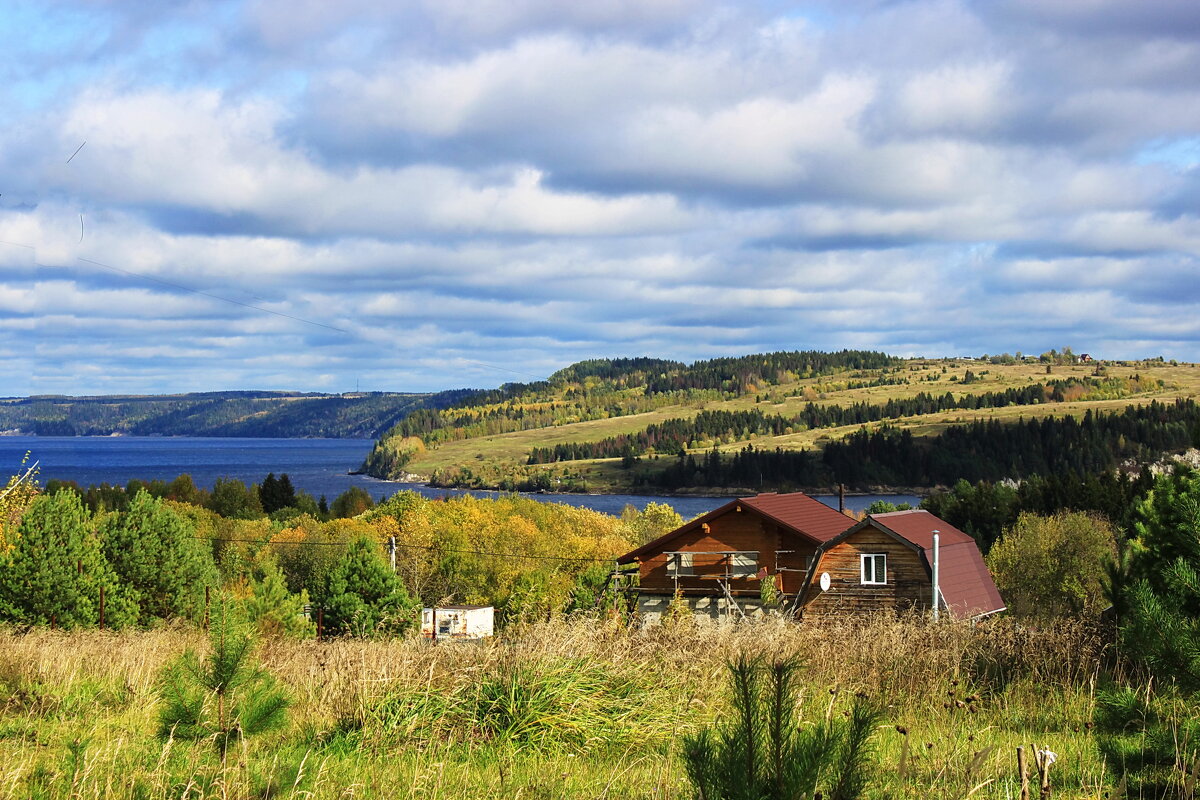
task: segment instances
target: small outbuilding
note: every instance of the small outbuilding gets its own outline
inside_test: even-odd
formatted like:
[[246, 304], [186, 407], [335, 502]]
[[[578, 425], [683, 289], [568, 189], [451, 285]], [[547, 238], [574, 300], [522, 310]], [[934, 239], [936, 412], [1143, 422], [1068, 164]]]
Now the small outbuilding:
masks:
[[423, 637], [432, 641], [451, 641], [478, 640], [492, 636], [494, 632], [494, 608], [490, 606], [462, 605], [424, 607], [422, 614], [421, 633]]

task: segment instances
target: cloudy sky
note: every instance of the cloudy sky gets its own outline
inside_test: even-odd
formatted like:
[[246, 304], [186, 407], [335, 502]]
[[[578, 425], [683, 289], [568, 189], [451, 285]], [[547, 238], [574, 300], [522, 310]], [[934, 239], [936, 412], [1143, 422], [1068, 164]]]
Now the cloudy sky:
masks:
[[702, 0], [250, 0], [195, 2], [0, 0], [0, 275], [0, 394], [169, 392], [234, 388], [428, 390], [534, 379], [588, 357], [649, 355], [687, 360], [783, 349], [875, 348], [902, 355], [956, 355], [1073, 348], [1111, 357], [1200, 358], [1200, 3], [1177, 0], [990, 0], [986, 2], [729, 2]]

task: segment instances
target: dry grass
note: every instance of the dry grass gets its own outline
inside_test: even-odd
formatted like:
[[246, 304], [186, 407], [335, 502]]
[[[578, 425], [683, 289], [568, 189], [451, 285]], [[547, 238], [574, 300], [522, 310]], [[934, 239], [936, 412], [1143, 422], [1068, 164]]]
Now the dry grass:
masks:
[[[725, 709], [726, 661], [739, 653], [807, 656], [805, 707], [809, 715], [839, 713], [854, 692], [865, 692], [886, 706], [889, 726], [878, 733], [881, 762], [872, 797], [960, 797], [963, 781], [1002, 780], [1012, 784], [1012, 747], [1036, 741], [1062, 754], [1058, 797], [1093, 796], [1103, 772], [1083, 723], [1088, 719], [1100, 650], [1094, 635], [1076, 625], [1028, 632], [1002, 620], [974, 628], [881, 617], [854, 623], [793, 625], [773, 620], [751, 625], [691, 626], [631, 631], [615, 621], [556, 621], [525, 628], [486, 644], [432, 647], [420, 641], [267, 642], [259, 651], [264, 666], [290, 688], [294, 703], [287, 731], [247, 745], [236, 762], [221, 766], [206, 746], [155, 740], [155, 674], [187, 646], [202, 646], [202, 637], [187, 629], [115, 634], [47, 632], [0, 634], [0, 797], [348, 797], [420, 796], [491, 797], [688, 797], [675, 752], [680, 735], [708, 722]], [[907, 737], [910, 751], [900, 768], [901, 747]]]

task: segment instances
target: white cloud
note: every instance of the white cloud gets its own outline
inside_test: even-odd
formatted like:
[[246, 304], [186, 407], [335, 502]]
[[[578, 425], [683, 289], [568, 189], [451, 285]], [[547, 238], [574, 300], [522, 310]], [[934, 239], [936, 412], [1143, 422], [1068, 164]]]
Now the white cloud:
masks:
[[1186, 146], [1200, 137], [1200, 38], [1186, 4], [1045, 3], [920, 0], [899, 4], [717, 4], [702, 0], [651, 0], [341, 3], [234, 0], [215, 15], [110, 5], [62, 5], [71, 42], [103, 37], [93, 59], [69, 59], [33, 30], [3, 89], [11, 117], [0, 136], [0, 247], [0, 349], [22, 353], [38, 342], [37, 375], [17, 391], [166, 390], [220, 386], [327, 387], [369, 374], [378, 388], [433, 389], [544, 374], [581, 357], [644, 354], [687, 359], [762, 349], [859, 346], [930, 354], [1047, 349], [1080, 338], [1117, 355], [1195, 356], [1200, 183]]

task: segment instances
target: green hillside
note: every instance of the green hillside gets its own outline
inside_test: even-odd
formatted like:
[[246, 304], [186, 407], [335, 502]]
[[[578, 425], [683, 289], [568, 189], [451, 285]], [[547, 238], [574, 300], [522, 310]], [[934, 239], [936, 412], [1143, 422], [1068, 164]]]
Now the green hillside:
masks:
[[[1194, 365], [1165, 363], [1160, 359], [1132, 362], [1085, 362], [1066, 350], [1031, 359], [1003, 356], [978, 359], [898, 359], [879, 353], [778, 353], [684, 364], [641, 359], [584, 362], [561, 371], [546, 382], [478, 393], [444, 409], [415, 411], [378, 441], [365, 466], [376, 477], [421, 479], [444, 486], [561, 491], [730, 491], [828, 488], [840, 481], [862, 489], [884, 486], [921, 488], [952, 483], [959, 477], [992, 480], [1052, 472], [1112, 469], [1127, 461], [1144, 461], [1200, 444], [1200, 411], [1189, 401], [1200, 393], [1200, 373]], [[1048, 451], [1051, 442], [1062, 443], [1061, 453]]]

